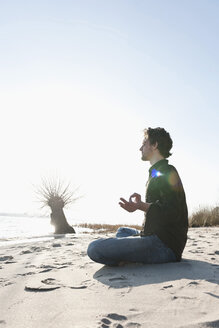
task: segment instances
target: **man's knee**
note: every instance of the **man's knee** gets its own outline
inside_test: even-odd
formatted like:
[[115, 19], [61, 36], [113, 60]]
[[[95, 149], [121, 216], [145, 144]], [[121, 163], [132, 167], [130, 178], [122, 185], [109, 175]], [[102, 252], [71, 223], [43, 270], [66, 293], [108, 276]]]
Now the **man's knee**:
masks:
[[93, 261], [97, 261], [99, 259], [100, 253], [100, 249], [101, 249], [100, 247], [101, 239], [97, 240], [96, 240], [90, 243], [87, 250], [87, 254]]
[[87, 250], [87, 254], [93, 261], [95, 253], [95, 247], [96, 249], [95, 245], [95, 241], [94, 241], [90, 243]]

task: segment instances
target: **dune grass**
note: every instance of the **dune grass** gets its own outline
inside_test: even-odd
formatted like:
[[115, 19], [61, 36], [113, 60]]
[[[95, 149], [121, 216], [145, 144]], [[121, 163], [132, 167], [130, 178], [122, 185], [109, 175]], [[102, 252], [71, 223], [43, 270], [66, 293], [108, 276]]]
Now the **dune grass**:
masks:
[[193, 213], [192, 214], [189, 218], [189, 226], [192, 227], [202, 227], [219, 226], [219, 206], [212, 208], [205, 207], [199, 209]]
[[[219, 226], [219, 207], [211, 208], [203, 207], [205, 208], [201, 208], [194, 212], [192, 214], [189, 218], [189, 227], [208, 227]], [[119, 227], [124, 226], [137, 229], [137, 230], [141, 230], [142, 226], [138, 225], [114, 224], [116, 225], [111, 224], [89, 223], [82, 223], [77, 225], [77, 226], [90, 229], [96, 232], [105, 234], [106, 233], [112, 233], [116, 232]]]
[[133, 228], [140, 230], [141, 230], [142, 227], [138, 225], [134, 225], [118, 224], [113, 225], [109, 224], [105, 224], [91, 223], [82, 223], [77, 225], [79, 226], [79, 227], [91, 229], [95, 231], [98, 231], [98, 233], [111, 233], [116, 232], [119, 227], [123, 226]]

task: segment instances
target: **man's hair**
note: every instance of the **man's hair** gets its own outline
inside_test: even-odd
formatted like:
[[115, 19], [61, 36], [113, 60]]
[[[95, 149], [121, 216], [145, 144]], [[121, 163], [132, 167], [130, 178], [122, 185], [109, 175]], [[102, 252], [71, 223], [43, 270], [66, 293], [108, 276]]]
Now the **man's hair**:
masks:
[[170, 152], [169, 152], [172, 147], [173, 143], [169, 133], [163, 128], [158, 127], [156, 128], [152, 128], [148, 127], [150, 128], [145, 129], [144, 132], [145, 137], [148, 137], [149, 139], [150, 144], [153, 145], [157, 142], [158, 146], [158, 149], [161, 155], [165, 158], [167, 158], [172, 155]]

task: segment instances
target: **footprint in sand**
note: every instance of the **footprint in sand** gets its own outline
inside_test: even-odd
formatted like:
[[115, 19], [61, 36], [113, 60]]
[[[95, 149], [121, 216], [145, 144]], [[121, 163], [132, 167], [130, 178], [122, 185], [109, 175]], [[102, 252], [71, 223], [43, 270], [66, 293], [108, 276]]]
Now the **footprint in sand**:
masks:
[[161, 290], [169, 288], [172, 288], [173, 287], [172, 283], [171, 285], [166, 285], [161, 288]]
[[4, 320], [0, 320], [0, 325], [6, 325], [6, 321]]
[[45, 273], [50, 271], [54, 269], [56, 269], [56, 267], [52, 265], [42, 265], [37, 268], [42, 270], [39, 271], [39, 273]]
[[0, 256], [0, 261], [9, 261], [13, 259], [13, 256], [2, 256], [1, 258]]
[[115, 313], [111, 313], [107, 315], [105, 316], [107, 317], [102, 318], [100, 322], [99, 321], [100, 326], [98, 327], [103, 328], [111, 328], [109, 327], [117, 328], [121, 328], [130, 327], [134, 328], [141, 327], [140, 323], [126, 321], [129, 319], [126, 316]]
[[17, 276], [24, 276], [36, 274], [36, 272], [25, 272], [27, 273], [17, 274]]
[[0, 286], [3, 287], [14, 284], [14, 281], [10, 281], [5, 279], [0, 279]]
[[193, 300], [195, 299], [195, 297], [181, 296], [174, 296], [173, 295], [172, 300], [180, 299]]
[[199, 285], [199, 283], [195, 281], [192, 281], [188, 283], [187, 286], [194, 285]]
[[36, 246], [32, 246], [34, 247], [31, 247], [31, 253], [35, 252], [39, 252], [44, 249], [41, 248]]
[[76, 286], [68, 285], [66, 285], [60, 282], [60, 281], [53, 278], [49, 278], [49, 277], [40, 281], [34, 280], [31, 283], [31, 281], [25, 286], [25, 290], [27, 291], [36, 292], [45, 292], [50, 291], [61, 288], [80, 289], [84, 289], [88, 287], [88, 286], [84, 284], [80, 284]]
[[38, 292], [42, 292], [51, 291], [60, 288], [61, 286], [59, 282], [52, 278], [49, 278], [45, 279], [40, 281], [42, 282], [35, 282], [31, 283], [31, 282], [27, 285], [25, 287], [25, 291]]
[[53, 242], [52, 247], [61, 247], [61, 244], [59, 243], [54, 243]]
[[29, 254], [33, 252], [30, 250], [24, 250], [20, 252], [20, 255], [27, 254]]

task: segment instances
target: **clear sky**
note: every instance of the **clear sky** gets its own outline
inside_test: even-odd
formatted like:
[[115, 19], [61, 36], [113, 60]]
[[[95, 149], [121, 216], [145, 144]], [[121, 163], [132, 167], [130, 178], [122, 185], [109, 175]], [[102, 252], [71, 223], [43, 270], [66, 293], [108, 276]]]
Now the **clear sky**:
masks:
[[83, 221], [140, 223], [144, 216], [139, 212], [130, 214], [119, 207], [118, 202], [120, 197], [128, 198], [131, 193], [138, 192], [144, 197], [145, 185], [148, 175], [149, 163], [141, 161], [140, 147], [142, 142], [144, 128], [162, 126], [170, 133], [174, 141], [173, 154], [169, 160], [178, 170], [185, 188], [190, 213], [200, 206], [214, 206], [219, 204], [219, 183], [218, 174], [219, 152], [219, 100], [218, 96], [219, 76], [219, 19], [219, 1], [187, 0], [182, 1], [160, 0], [155, 1], [127, 0], [86, 0], [32, 1], [0, 0], [0, 107], [1, 127], [0, 131], [1, 157], [0, 184], [0, 212], [16, 212], [41, 213], [32, 186], [39, 184], [41, 177], [57, 176], [71, 182], [73, 188], [80, 186], [79, 194], [85, 196], [69, 209], [69, 215]]

